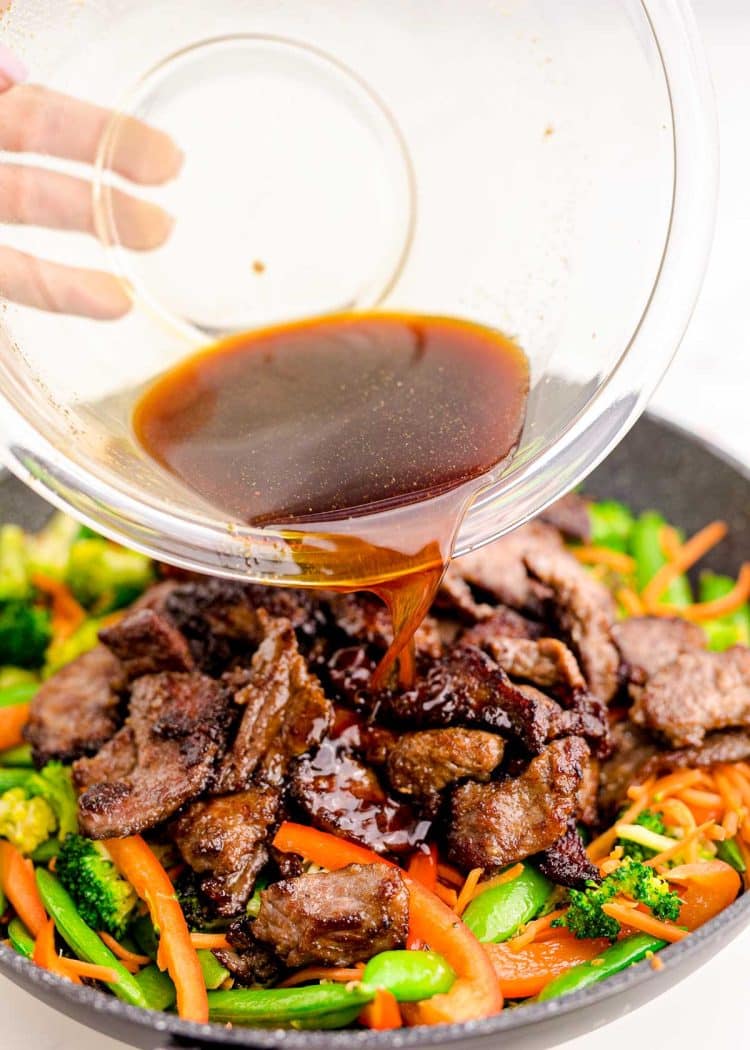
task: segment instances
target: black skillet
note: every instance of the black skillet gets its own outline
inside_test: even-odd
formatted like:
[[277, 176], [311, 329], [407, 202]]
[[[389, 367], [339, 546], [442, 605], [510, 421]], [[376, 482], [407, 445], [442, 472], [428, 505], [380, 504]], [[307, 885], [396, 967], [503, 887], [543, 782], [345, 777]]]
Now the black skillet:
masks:
[[[168, 1014], [155, 1014], [126, 1005], [109, 994], [63, 982], [0, 945], [0, 971], [26, 990], [77, 1021], [146, 1050], [183, 1048], [193, 1050], [217, 1045], [297, 1050], [347, 1050], [351, 1048], [426, 1047], [460, 1043], [462, 1050], [487, 1050], [505, 1039], [517, 1050], [541, 1050], [612, 1021], [665, 991], [714, 955], [750, 922], [750, 893], [680, 943], [661, 952], [665, 967], [657, 972], [644, 962], [600, 984], [560, 1000], [508, 1010], [494, 1018], [469, 1024], [378, 1033], [366, 1031], [319, 1032], [269, 1031], [188, 1024]], [[734, 573], [750, 549], [750, 472], [687, 433], [645, 417], [587, 482], [585, 491], [594, 497], [622, 499], [637, 510], [657, 508], [690, 533], [717, 516], [727, 521], [731, 535], [704, 563], [719, 571]], [[17, 522], [28, 527], [39, 527], [49, 512], [45, 504], [13, 478], [0, 482], [0, 520]]]

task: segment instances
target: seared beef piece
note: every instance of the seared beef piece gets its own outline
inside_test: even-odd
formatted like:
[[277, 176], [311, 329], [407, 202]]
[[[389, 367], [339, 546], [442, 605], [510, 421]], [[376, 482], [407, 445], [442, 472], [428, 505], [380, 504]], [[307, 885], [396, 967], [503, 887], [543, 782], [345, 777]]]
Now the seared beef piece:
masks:
[[399, 738], [398, 734], [385, 727], [374, 724], [358, 726], [358, 740], [355, 746], [367, 764], [375, 766], [382, 766], [386, 764], [389, 755]]
[[615, 724], [610, 730], [613, 752], [610, 758], [601, 764], [600, 772], [599, 801], [606, 814], [617, 805], [625, 800], [628, 787], [642, 782], [645, 778], [643, 770], [647, 763], [657, 752], [656, 744], [645, 732], [626, 719]]
[[[384, 651], [390, 646], [393, 637], [391, 616], [385, 604], [375, 596], [364, 592], [333, 594], [326, 598], [326, 604], [336, 627], [348, 638], [377, 648]], [[417, 630], [414, 639], [416, 651], [434, 658], [439, 657], [442, 651], [442, 644], [436, 621], [428, 615]]]
[[[554, 739], [566, 736], [581, 736], [586, 739], [597, 758], [605, 759], [612, 753], [612, 747], [606, 706], [597, 698], [588, 693], [583, 693], [575, 696], [570, 707], [563, 709], [559, 707], [551, 718], [548, 739]], [[521, 686], [527, 694], [532, 687]]]
[[125, 725], [106, 743], [96, 755], [79, 759], [72, 765], [72, 780], [76, 789], [81, 792], [90, 787], [108, 780], [114, 781], [126, 778], [132, 770], [135, 760], [135, 747], [133, 730], [129, 725]]
[[705, 632], [697, 625], [680, 618], [642, 616], [628, 618], [612, 625], [612, 637], [619, 651], [631, 694], [635, 700], [640, 694], [641, 687], [663, 667], [671, 663], [682, 654], [707, 647]]
[[729, 763], [747, 760], [750, 756], [750, 733], [746, 730], [736, 729], [714, 732], [706, 735], [700, 747], [690, 747], [676, 750], [658, 751], [647, 760], [643, 768], [641, 780], [650, 775], [661, 775], [679, 768], [705, 767], [718, 763]]
[[261, 608], [256, 614], [258, 627], [263, 637], [253, 657], [247, 683], [235, 696], [235, 702], [243, 706], [244, 711], [233, 745], [222, 761], [215, 789], [217, 793], [230, 793], [244, 789], [253, 777], [269, 784], [280, 785], [291, 760], [320, 742], [330, 726], [333, 711], [318, 681], [308, 670], [305, 661], [299, 652], [296, 637], [289, 620], [272, 618]]
[[630, 716], [633, 722], [663, 736], [675, 747], [699, 746], [709, 730], [750, 725], [750, 647], [735, 646], [722, 652], [712, 652], [697, 650], [684, 653], [651, 677], [631, 709]]
[[[228, 717], [228, 698], [218, 683], [198, 673], [163, 672], [138, 678], [132, 686], [129, 716], [125, 725], [93, 760], [79, 759], [76, 776], [91, 783], [86, 768], [89, 761], [104, 775], [101, 781], [92, 784], [78, 799], [79, 826], [85, 834], [94, 839], [125, 836], [140, 832], [168, 818], [180, 807], [206, 789], [211, 781], [216, 761], [225, 748]], [[126, 748], [123, 744], [130, 744], [130, 764], [126, 772]]]
[[382, 865], [365, 865], [353, 864], [338, 871], [305, 875], [273, 884], [261, 893], [261, 907], [253, 928], [256, 937], [272, 945], [276, 953], [288, 967], [293, 968], [314, 964], [345, 966], [367, 959], [380, 952], [397, 948], [404, 944], [408, 931], [408, 894], [400, 870]]
[[347, 740], [326, 740], [315, 755], [301, 760], [290, 775], [290, 795], [316, 827], [367, 846], [379, 852], [408, 852], [425, 839], [430, 827], [430, 821], [418, 821], [411, 806], [388, 797], [374, 772], [351, 754]]
[[611, 638], [611, 629], [615, 619], [615, 603], [609, 590], [587, 573], [584, 567], [565, 549], [554, 551], [536, 551], [525, 554], [526, 565], [533, 576], [553, 592], [550, 605], [559, 628], [569, 639], [578, 657], [590, 691], [604, 702], [611, 700], [618, 686], [619, 653]]
[[598, 867], [589, 860], [585, 846], [577, 829], [575, 820], [572, 820], [563, 835], [547, 849], [534, 858], [534, 862], [543, 875], [558, 885], [583, 889], [588, 881], [601, 882]]
[[366, 707], [370, 700], [369, 688], [371, 677], [378, 663], [378, 653], [363, 645], [359, 645], [336, 650], [328, 660], [326, 670], [327, 680], [334, 698], [354, 707]]
[[505, 606], [498, 606], [491, 609], [491, 614], [465, 630], [459, 637], [461, 643], [472, 644], [491, 652], [492, 643], [496, 638], [511, 639], [536, 639], [542, 637], [545, 631], [543, 624], [525, 617], [516, 611]]
[[268, 839], [277, 818], [280, 796], [279, 789], [251, 787], [244, 791], [193, 803], [170, 827], [170, 833], [183, 858], [195, 872], [206, 875], [201, 882], [201, 891], [209, 898], [220, 915], [232, 916], [242, 911], [253, 890], [256, 876], [269, 858]]
[[586, 743], [577, 737], [570, 737], [550, 743], [529, 765], [520, 776], [482, 785], [470, 781], [453, 789], [451, 808], [447, 838], [448, 858], [465, 870], [481, 867], [488, 871], [510, 864], [547, 849], [564, 834], [578, 807], [578, 795], [589, 753]]
[[305, 867], [303, 858], [299, 854], [285, 853], [280, 851], [273, 846], [270, 846], [270, 857], [277, 869], [281, 878], [291, 878], [296, 877], [304, 873]]
[[122, 689], [128, 682], [145, 674], [152, 674], [164, 671], [191, 671], [195, 665], [186, 638], [171, 623], [169, 619], [149, 608], [141, 608], [129, 612], [115, 624], [100, 631], [99, 638], [121, 662], [123, 674], [117, 684]]
[[471, 629], [461, 638], [462, 644], [475, 644], [487, 651], [501, 668], [513, 679], [521, 679], [566, 698], [587, 690], [587, 686], [574, 655], [562, 641], [552, 638], [527, 639], [487, 633], [488, 621]]
[[591, 521], [589, 513], [589, 501], [575, 492], [570, 492], [545, 509], [539, 516], [540, 520], [554, 527], [568, 540], [589, 543], [591, 539]]
[[178, 579], [163, 579], [151, 586], [132, 603], [129, 608], [131, 612], [140, 609], [149, 609], [163, 616], [168, 616], [167, 607], [167, 600], [169, 596], [179, 585]]
[[391, 786], [401, 794], [427, 798], [436, 794], [455, 781], [466, 778], [486, 782], [503, 757], [505, 743], [497, 735], [483, 731], [458, 728], [446, 728], [405, 734], [395, 744], [388, 754], [387, 773]]
[[583, 777], [579, 789], [577, 797], [577, 821], [586, 826], [595, 826], [598, 821], [598, 799], [601, 765], [598, 759], [592, 755], [588, 762], [584, 767]]
[[473, 646], [459, 646], [431, 666], [413, 689], [403, 693], [385, 694], [379, 701], [384, 713], [397, 722], [418, 728], [466, 725], [515, 735], [529, 752], [540, 752], [549, 733], [551, 711], [557, 706], [545, 697], [527, 694], [513, 683], [488, 655]]
[[282, 975], [283, 969], [273, 951], [255, 937], [253, 931], [253, 921], [246, 916], [236, 920], [230, 924], [226, 935], [231, 948], [215, 950], [214, 954], [221, 964], [229, 970], [238, 986], [243, 987], [264, 987], [276, 984]]
[[446, 611], [454, 615], [463, 622], [474, 624], [492, 617], [495, 611], [495, 607], [487, 602], [478, 600], [469, 585], [460, 573], [454, 562], [446, 569], [433, 605], [435, 609]]
[[121, 720], [119, 716], [119, 699], [112, 685], [121, 673], [119, 661], [105, 647], [100, 646], [82, 655], [58, 671], [42, 685], [31, 702], [29, 720], [24, 730], [25, 739], [31, 744], [35, 765], [40, 766], [52, 759], [69, 762], [84, 755], [93, 754], [114, 735]]

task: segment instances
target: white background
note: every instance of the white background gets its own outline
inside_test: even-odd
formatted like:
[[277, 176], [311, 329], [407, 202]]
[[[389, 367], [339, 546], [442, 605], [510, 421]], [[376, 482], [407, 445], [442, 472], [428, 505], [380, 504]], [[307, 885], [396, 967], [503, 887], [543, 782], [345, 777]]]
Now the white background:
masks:
[[[716, 88], [721, 134], [722, 168], [718, 221], [713, 253], [702, 295], [678, 357], [653, 401], [654, 409], [732, 452], [739, 459], [750, 461], [750, 0], [693, 0]], [[683, 1050], [707, 1046], [745, 1045], [741, 1034], [750, 1030], [750, 929], [695, 975], [641, 1010], [593, 1034], [565, 1044], [565, 1050], [593, 1050], [606, 1042], [607, 1050], [630, 1050], [642, 1040], [662, 1049], [679, 1044]], [[94, 1033], [61, 1016], [0, 978], [0, 1015], [2, 1019], [1, 1046], [11, 1048], [32, 1047], [36, 1050], [123, 1050], [125, 1045]]]

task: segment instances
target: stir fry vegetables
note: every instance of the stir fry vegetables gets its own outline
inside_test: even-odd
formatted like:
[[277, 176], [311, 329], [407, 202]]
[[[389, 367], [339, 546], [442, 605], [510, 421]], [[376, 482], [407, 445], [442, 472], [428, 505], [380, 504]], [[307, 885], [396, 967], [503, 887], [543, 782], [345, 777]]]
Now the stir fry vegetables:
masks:
[[[376, 1030], [477, 1020], [498, 1013], [507, 1001], [545, 1001], [585, 988], [645, 959], [658, 969], [661, 952], [728, 907], [750, 883], [750, 762], [738, 761], [639, 771], [585, 848], [593, 877], [577, 887], [555, 883], [540, 852], [485, 869], [457, 870], [438, 833], [409, 853], [381, 853], [309, 824], [277, 818], [265, 843], [272, 859], [260, 870], [239, 916], [214, 908], [203, 891], [199, 867], [192, 871], [167, 837], [149, 826], [142, 834], [96, 841], [78, 831], [78, 802], [69, 766], [51, 760], [36, 770], [22, 732], [41, 681], [98, 644], [98, 633], [157, 578], [148, 558], [116, 546], [57, 514], [35, 537], [10, 524], [0, 528], [0, 890], [0, 919], [10, 948], [69, 982], [97, 982], [126, 1002], [151, 1010], [172, 1010], [193, 1022], [321, 1029], [361, 1026]], [[678, 617], [700, 626], [713, 653], [750, 643], [750, 564], [743, 565], [737, 580], [703, 571], [695, 595], [689, 572], [727, 532], [724, 523], [713, 522], [688, 539], [654, 510], [636, 515], [620, 502], [586, 504], [587, 540], [568, 546], [581, 565], [615, 595], [620, 616]], [[402, 874], [408, 906], [408, 934], [399, 946], [338, 964], [304, 961], [271, 978], [237, 976], [237, 922], [252, 950], [266, 891], [286, 863], [296, 872], [328, 874], [359, 864]], [[612, 705], [611, 722], [628, 717], [621, 699]], [[360, 717], [345, 710], [342, 731]]]

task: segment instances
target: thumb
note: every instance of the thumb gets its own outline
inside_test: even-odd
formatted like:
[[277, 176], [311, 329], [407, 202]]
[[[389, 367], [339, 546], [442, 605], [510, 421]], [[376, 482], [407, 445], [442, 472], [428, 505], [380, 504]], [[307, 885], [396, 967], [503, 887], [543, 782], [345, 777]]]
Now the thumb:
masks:
[[14, 84], [22, 82], [27, 78], [28, 72], [23, 62], [6, 46], [0, 43], [0, 92], [4, 92], [11, 88]]

